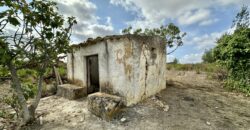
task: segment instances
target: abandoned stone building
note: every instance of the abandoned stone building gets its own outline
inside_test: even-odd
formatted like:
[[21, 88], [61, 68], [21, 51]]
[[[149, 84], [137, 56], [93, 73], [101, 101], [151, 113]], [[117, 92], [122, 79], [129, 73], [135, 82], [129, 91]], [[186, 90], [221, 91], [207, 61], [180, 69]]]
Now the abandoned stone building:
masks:
[[166, 84], [165, 72], [166, 54], [166, 47], [164, 43], [164, 40], [159, 37], [146, 36], [132, 35], [112, 35], [114, 36], [99, 37], [95, 39], [89, 39], [85, 42], [77, 45], [73, 45], [73, 52], [68, 54], [67, 63], [67, 70], [68, 78], [73, 83], [83, 88], [83, 95], [90, 94], [96, 92], [102, 92], [115, 95], [118, 95], [122, 97], [126, 106], [137, 103], [143, 99], [153, 95], [157, 93], [161, 90], [165, 88]]

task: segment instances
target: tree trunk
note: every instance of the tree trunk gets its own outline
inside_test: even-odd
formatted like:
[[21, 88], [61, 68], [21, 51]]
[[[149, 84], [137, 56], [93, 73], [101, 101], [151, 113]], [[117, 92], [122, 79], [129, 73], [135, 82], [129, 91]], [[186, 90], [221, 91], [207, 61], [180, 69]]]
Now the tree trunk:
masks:
[[30, 114], [32, 118], [35, 118], [35, 111], [40, 101], [42, 93], [42, 88], [43, 84], [42, 84], [44, 76], [42, 75], [44, 74], [40, 74], [38, 82], [38, 89], [36, 97], [29, 108]]
[[30, 107], [29, 106], [29, 111], [31, 116], [34, 120], [35, 116], [35, 114], [36, 108], [37, 108], [41, 98], [42, 92], [43, 83], [44, 77], [44, 72], [46, 71], [47, 63], [46, 61], [42, 66], [42, 67], [40, 71], [41, 71], [39, 75], [38, 84], [38, 89], [36, 97], [33, 101]]
[[12, 63], [10, 63], [9, 62], [8, 67], [11, 73], [12, 83], [14, 88], [16, 92], [18, 97], [18, 101], [21, 108], [21, 114], [20, 114], [22, 118], [22, 123], [26, 124], [27, 123], [31, 121], [31, 118], [29, 110], [27, 106], [26, 100], [23, 93], [21, 88], [21, 84], [19, 78], [18, 78], [16, 70]]
[[41, 71], [42, 71], [39, 76], [38, 83], [38, 89], [36, 97], [30, 106], [28, 108], [23, 92], [21, 88], [21, 83], [18, 77], [16, 69], [11, 62], [10, 64], [9, 62], [8, 67], [11, 73], [11, 76], [13, 85], [18, 97], [18, 101], [21, 107], [21, 114], [20, 114], [22, 117], [22, 124], [26, 124], [30, 122], [35, 119], [35, 111], [40, 101], [42, 93], [42, 88], [43, 84], [42, 83], [44, 78], [44, 74], [46, 67], [47, 64], [45, 63], [42, 67]]

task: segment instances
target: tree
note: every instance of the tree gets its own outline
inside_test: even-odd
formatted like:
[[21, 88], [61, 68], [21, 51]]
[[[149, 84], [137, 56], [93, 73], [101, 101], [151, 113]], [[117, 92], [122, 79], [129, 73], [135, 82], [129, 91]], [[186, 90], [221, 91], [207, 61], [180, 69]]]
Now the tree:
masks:
[[168, 56], [169, 54], [173, 53], [176, 49], [177, 51], [178, 47], [183, 45], [183, 43], [182, 39], [185, 37], [186, 33], [181, 32], [179, 28], [172, 23], [169, 24], [164, 26], [160, 26], [159, 28], [147, 29], [149, 28], [144, 29], [144, 30], [140, 28], [136, 29], [133, 32], [133, 28], [130, 26], [122, 31], [123, 34], [133, 34], [140, 35], [155, 36], [159, 36], [166, 40], [165, 41], [165, 42], [168, 47], [171, 48], [175, 46], [175, 47], [172, 51], [167, 53]]
[[202, 59], [204, 63], [211, 63], [215, 62], [214, 54], [213, 53], [213, 49], [208, 49], [210, 50], [205, 50], [204, 55], [203, 53]]
[[237, 29], [242, 28], [248, 28], [250, 25], [249, 19], [250, 19], [248, 8], [248, 6], [243, 5], [240, 12], [238, 12], [234, 20], [233, 21], [232, 28], [236, 27], [235, 28]]
[[173, 61], [173, 64], [178, 64], [179, 62], [177, 58], [176, 57]]
[[232, 27], [236, 26], [236, 29], [233, 34], [225, 34], [218, 39], [217, 44], [213, 51], [214, 55], [214, 57], [221, 65], [225, 67], [228, 71], [227, 85], [230, 86], [235, 89], [238, 89], [245, 92], [250, 93], [250, 61], [250, 31], [249, 24], [250, 26], [249, 12], [247, 9], [247, 7], [243, 6], [240, 12], [237, 14]]
[[[30, 2], [26, 2], [25, 0], [19, 0], [15, 1], [9, 0], [0, 1], [0, 7], [5, 7], [6, 9], [0, 13], [0, 64], [7, 67], [11, 74], [12, 81], [12, 85], [17, 94], [19, 104], [21, 109], [20, 112], [22, 124], [23, 122], [25, 124], [31, 121], [35, 118], [35, 111], [37, 107], [41, 97], [43, 82], [44, 75], [46, 68], [51, 67], [57, 59], [59, 54], [68, 52], [70, 48], [69, 43], [72, 27], [76, 22], [75, 17], [68, 17], [66, 22], [63, 17], [63, 16], [57, 13], [56, 3], [46, 0], [42, 1], [34, 0]], [[31, 68], [37, 71], [37, 78], [38, 76], [37, 85], [37, 93], [35, 98], [32, 103], [28, 106], [25, 99], [24, 94], [21, 88], [22, 84], [17, 74], [17, 70], [23, 68]]]

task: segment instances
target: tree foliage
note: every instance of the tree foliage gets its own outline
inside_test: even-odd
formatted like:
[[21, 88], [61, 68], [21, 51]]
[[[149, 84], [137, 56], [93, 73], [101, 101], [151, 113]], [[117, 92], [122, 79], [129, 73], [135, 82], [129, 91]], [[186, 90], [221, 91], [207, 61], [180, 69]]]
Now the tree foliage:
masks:
[[236, 27], [235, 28], [237, 29], [242, 28], [248, 28], [250, 25], [249, 18], [250, 20], [250, 15], [248, 10], [248, 6], [243, 5], [240, 12], [238, 13], [237, 14], [234, 20], [233, 21], [232, 28]]
[[173, 63], [174, 64], [178, 64], [179, 62], [177, 58], [174, 58]]
[[213, 50], [214, 49], [208, 49], [210, 50], [205, 50], [204, 55], [203, 53], [202, 59], [204, 63], [214, 63], [215, 61]]
[[178, 47], [183, 45], [183, 38], [185, 37], [186, 33], [182, 32], [181, 31], [177, 26], [172, 23], [169, 24], [164, 26], [161, 26], [158, 28], [149, 29], [149, 28], [144, 29], [144, 30], [140, 28], [133, 30], [134, 29], [130, 26], [122, 31], [123, 34], [131, 34], [142, 35], [153, 36], [157, 36], [161, 37], [166, 40], [165, 41], [166, 45], [171, 48], [174, 47], [176, 48], [172, 51], [167, 53], [169, 54], [173, 53]]
[[[42, 1], [38, 0], [34, 0], [30, 2], [26, 2], [26, 0], [19, 0], [15, 1], [11, 0], [2, 0], [0, 3], [0, 7], [4, 7], [4, 10], [0, 14], [0, 65], [8, 68], [11, 74], [12, 82], [12, 86], [16, 91], [22, 114], [20, 114], [23, 119], [24, 123], [31, 121], [34, 117], [35, 110], [39, 102], [41, 95], [42, 86], [43, 78], [46, 68], [51, 66], [58, 60], [58, 55], [64, 53], [68, 52], [70, 48], [69, 44], [72, 27], [76, 22], [75, 17], [69, 17], [65, 20], [63, 16], [57, 13], [56, 3], [46, 0]], [[17, 74], [17, 70], [23, 68], [31, 68], [37, 71], [38, 82], [37, 83], [37, 94], [33, 103], [28, 107], [25, 99], [25, 95], [22, 90], [21, 83]]]
[[245, 92], [250, 93], [250, 31], [249, 24], [250, 26], [249, 12], [247, 9], [247, 7], [243, 6], [241, 10], [237, 15], [234, 21], [233, 20], [233, 25], [236, 29], [233, 34], [225, 34], [218, 39], [217, 44], [213, 51], [214, 55], [214, 58], [222, 65], [227, 68], [228, 72], [227, 86], [229, 86], [235, 89], [238, 89]]

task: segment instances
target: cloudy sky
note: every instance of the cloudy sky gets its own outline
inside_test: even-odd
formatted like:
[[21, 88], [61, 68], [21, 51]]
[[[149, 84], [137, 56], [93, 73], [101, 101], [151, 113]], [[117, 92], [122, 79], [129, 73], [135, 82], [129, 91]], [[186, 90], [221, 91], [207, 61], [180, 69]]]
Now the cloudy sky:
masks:
[[114, 34], [120, 34], [121, 30], [129, 26], [136, 28], [147, 28], [158, 27], [172, 22], [178, 26], [179, 26], [182, 31], [188, 33], [184, 40], [184, 45], [175, 52], [168, 56], [168, 62], [173, 60], [176, 57], [182, 63], [194, 63], [201, 62], [201, 57], [205, 50], [214, 47], [216, 38], [220, 37], [224, 33], [231, 30], [230, 29], [233, 19], [243, 4], [250, 6], [250, 0], [53, 0], [58, 3], [59, 11], [62, 14], [66, 16], [76, 16], [78, 23], [74, 28], [72, 38], [72, 43], [78, 43], [83, 41], [90, 37], [94, 38], [98, 36], [102, 36]]

